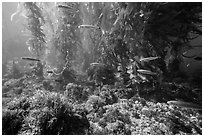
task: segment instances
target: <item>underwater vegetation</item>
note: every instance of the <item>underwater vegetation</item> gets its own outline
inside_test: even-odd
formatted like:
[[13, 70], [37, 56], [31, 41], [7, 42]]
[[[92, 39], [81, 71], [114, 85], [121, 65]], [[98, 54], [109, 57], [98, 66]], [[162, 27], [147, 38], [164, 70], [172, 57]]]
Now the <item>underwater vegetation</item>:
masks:
[[[190, 41], [202, 35], [202, 19], [201, 15], [202, 11], [202, 3], [162, 2], [58, 2], [20, 2], [15, 13], [12, 14], [11, 18], [13, 22], [15, 16], [22, 16], [26, 28], [29, 33], [29, 37], [26, 43], [31, 56], [25, 56], [8, 61], [2, 64], [3, 71], [2, 82], [2, 134], [7, 135], [202, 135], [202, 77], [199, 76], [191, 77], [182, 71], [180, 67], [186, 57], [197, 61], [201, 61], [203, 57], [196, 55], [188, 56], [183, 54], [194, 48]], [[187, 64], [186, 68], [191, 64]]]

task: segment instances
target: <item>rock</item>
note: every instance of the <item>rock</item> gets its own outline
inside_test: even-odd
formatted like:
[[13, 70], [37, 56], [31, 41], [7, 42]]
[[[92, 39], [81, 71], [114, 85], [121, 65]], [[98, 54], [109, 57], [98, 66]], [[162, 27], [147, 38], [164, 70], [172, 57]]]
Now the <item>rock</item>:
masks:
[[148, 117], [151, 115], [151, 111], [146, 107], [144, 107], [144, 109], [143, 107], [141, 111], [142, 113], [143, 114]]

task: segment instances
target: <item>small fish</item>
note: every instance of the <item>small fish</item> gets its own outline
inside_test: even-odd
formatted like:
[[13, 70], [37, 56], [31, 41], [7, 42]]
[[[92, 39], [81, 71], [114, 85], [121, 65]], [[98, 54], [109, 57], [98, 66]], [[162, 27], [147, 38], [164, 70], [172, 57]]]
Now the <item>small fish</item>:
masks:
[[28, 65], [33, 66], [36, 64], [32, 63]]
[[73, 8], [67, 5], [66, 6], [64, 5], [59, 5], [56, 7], [62, 8], [73, 9]]
[[78, 28], [82, 28], [95, 29], [100, 29], [100, 27], [91, 25], [79, 25]]
[[61, 83], [64, 81], [60, 79], [55, 79], [54, 81]]
[[196, 88], [191, 91], [196, 92], [202, 91], [200, 90], [202, 89], [197, 88]]
[[188, 58], [192, 58], [196, 57], [196, 55], [188, 56], [185, 55], [186, 52], [180, 55], [184, 56], [182, 57]]
[[53, 81], [61, 83], [64, 81], [61, 79], [45, 79], [49, 81]]
[[94, 66], [103, 66], [103, 64], [101, 63], [92, 63], [89, 65]]
[[149, 61], [158, 59], [160, 57], [148, 57], [146, 58], [142, 58], [140, 59], [141, 63], [142, 61], [147, 62]]
[[200, 61], [202, 61], [202, 57], [196, 57], [193, 59]]
[[53, 73], [53, 71], [49, 70], [48, 69], [47, 73]]
[[66, 9], [70, 11], [71, 12], [79, 12], [79, 10], [78, 10], [73, 7], [66, 5], [59, 5], [56, 7]]
[[173, 105], [186, 108], [188, 109], [201, 110], [202, 110], [202, 106], [195, 104], [187, 102], [181, 101], [168, 101], [167, 104], [172, 105]]
[[28, 49], [30, 53], [31, 52], [32, 54], [32, 49], [29, 45]]
[[139, 69], [136, 71], [142, 74], [152, 75], [156, 75], [158, 74], [148, 70]]
[[34, 61], [39, 61], [41, 60], [33, 58], [27, 57], [22, 57], [21, 59], [25, 60]]

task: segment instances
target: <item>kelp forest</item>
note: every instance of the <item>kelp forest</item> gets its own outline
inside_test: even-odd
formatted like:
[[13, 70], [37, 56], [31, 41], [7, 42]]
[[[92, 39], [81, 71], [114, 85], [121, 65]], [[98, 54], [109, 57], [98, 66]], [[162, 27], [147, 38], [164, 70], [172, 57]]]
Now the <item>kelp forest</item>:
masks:
[[[23, 32], [28, 36], [23, 49], [28, 51], [29, 55], [7, 60], [2, 65], [2, 135], [202, 135], [202, 42], [195, 44], [191, 41], [198, 41], [202, 36], [202, 2], [196, 2], [83, 2], [21, 2], [16, 5], [16, 10], [9, 17], [13, 24], [19, 17], [25, 28]], [[11, 47], [16, 47], [15, 42]], [[196, 48], [200, 52], [194, 52]]]

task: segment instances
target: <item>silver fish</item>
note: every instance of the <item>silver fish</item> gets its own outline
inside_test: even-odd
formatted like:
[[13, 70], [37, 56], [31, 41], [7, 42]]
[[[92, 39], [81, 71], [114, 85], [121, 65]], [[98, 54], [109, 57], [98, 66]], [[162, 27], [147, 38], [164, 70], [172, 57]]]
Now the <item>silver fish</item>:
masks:
[[39, 61], [41, 60], [29, 57], [22, 57], [21, 59], [25, 60], [34, 61]]
[[142, 58], [140, 59], [141, 63], [142, 61], [147, 62], [149, 61], [158, 59], [160, 57], [148, 57], [146, 58]]
[[91, 25], [79, 25], [78, 28], [82, 28], [95, 29], [100, 29], [100, 27]]
[[136, 71], [142, 74], [152, 75], [156, 75], [158, 74], [151, 71], [142, 69], [139, 69]]
[[168, 101], [167, 104], [172, 105], [178, 106], [179, 107], [183, 107], [188, 109], [201, 110], [202, 110], [202, 106], [188, 102], [180, 101]]

